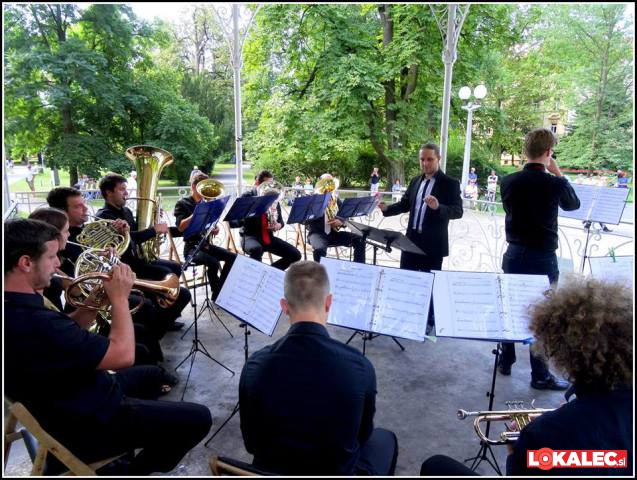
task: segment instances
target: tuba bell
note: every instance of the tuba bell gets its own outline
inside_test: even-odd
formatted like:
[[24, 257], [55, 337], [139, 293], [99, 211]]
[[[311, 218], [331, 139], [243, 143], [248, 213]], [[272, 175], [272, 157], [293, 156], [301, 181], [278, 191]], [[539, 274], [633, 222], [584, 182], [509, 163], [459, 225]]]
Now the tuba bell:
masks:
[[205, 201], [211, 201], [219, 198], [224, 195], [224, 184], [218, 181], [213, 179], [207, 178], [197, 183], [196, 188], [197, 192], [203, 197]]
[[[474, 430], [482, 442], [492, 445], [503, 445], [513, 443], [519, 438], [520, 431], [533, 420], [538, 417], [547, 412], [553, 411], [553, 409], [542, 409], [534, 407], [534, 401], [531, 402], [531, 409], [524, 409], [524, 402], [518, 401], [507, 401], [506, 404], [509, 410], [495, 411], [482, 411], [472, 412], [459, 409], [457, 412], [458, 419], [464, 419], [468, 417], [476, 417], [474, 420]], [[480, 424], [484, 422], [514, 422], [517, 427], [517, 431], [511, 431], [509, 430], [501, 432], [499, 439], [492, 439], [487, 437], [482, 430]]]
[[[331, 176], [324, 176], [318, 180], [315, 189], [315, 194], [324, 194], [330, 192], [332, 195], [327, 207], [326, 206], [325, 214], [328, 222], [333, 221], [336, 217], [338, 210], [338, 205], [335, 193], [338, 189], [340, 185], [338, 178], [335, 178]], [[338, 231], [340, 227], [331, 226]]]
[[[173, 157], [171, 153], [160, 148], [146, 145], [129, 147], [124, 154], [133, 164], [137, 173], [137, 192], [138, 196], [133, 198], [137, 200], [137, 206], [136, 219], [140, 230], [146, 229], [158, 223], [162, 212], [161, 207], [161, 196], [157, 198], [157, 192], [160, 176], [163, 168], [173, 163]], [[163, 236], [155, 236], [155, 237], [137, 246], [139, 256], [143, 258], [148, 262], [159, 258]]]

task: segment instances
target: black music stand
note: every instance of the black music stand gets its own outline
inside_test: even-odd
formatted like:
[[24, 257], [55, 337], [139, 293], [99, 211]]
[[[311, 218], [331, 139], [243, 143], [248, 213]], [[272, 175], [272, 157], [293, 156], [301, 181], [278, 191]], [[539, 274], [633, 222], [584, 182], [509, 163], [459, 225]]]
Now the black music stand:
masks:
[[226, 215], [223, 221], [235, 222], [261, 215], [266, 213], [268, 209], [279, 197], [275, 195], [266, 195], [262, 196], [238, 197]]
[[323, 194], [317, 194], [295, 198], [287, 223], [290, 224], [298, 223], [303, 224], [304, 230], [304, 260], [307, 260], [307, 251], [306, 247], [307, 243], [307, 232], [306, 223], [316, 218], [323, 216], [326, 208], [330, 200], [331, 194], [330, 192]]
[[[373, 265], [377, 265], [377, 250], [380, 248], [387, 252], [391, 252], [393, 247], [403, 251], [416, 254], [425, 255], [423, 251], [404, 235], [399, 232], [375, 228], [364, 224], [348, 220], [347, 223], [353, 233], [362, 237], [364, 242], [373, 247]], [[355, 331], [345, 344], [348, 344], [354, 338], [357, 333], [363, 335], [363, 354], [365, 354], [365, 342], [380, 335], [369, 332], [365, 332]], [[405, 348], [395, 337], [391, 337], [398, 345], [403, 352]], [[376, 200], [372, 197], [366, 197], [371, 199]]]
[[367, 197], [349, 198], [345, 199], [340, 207], [336, 216], [340, 218], [348, 219], [353, 217], [366, 216], [370, 214], [378, 204], [378, 200], [374, 197], [366, 196]]
[[[182, 274], [192, 263], [194, 257], [203, 247], [216, 225], [228, 201], [228, 196], [221, 199], [210, 202], [197, 205], [195, 212], [198, 213], [184, 233], [184, 237], [190, 236], [194, 233], [205, 232], [196, 248], [186, 261], [182, 266]], [[233, 375], [236, 373], [210, 355], [205, 346], [198, 336], [198, 322], [196, 300], [196, 285], [193, 292], [193, 307], [195, 312], [194, 329], [195, 333], [191, 349], [188, 355], [175, 367], [175, 371], [189, 358], [191, 358], [190, 365], [181, 400], [183, 401], [197, 352], [200, 352], [213, 361], [228, 371]]]
[[[464, 462], [472, 461], [471, 470], [475, 471], [482, 461], [486, 461], [496, 472], [499, 476], [503, 476], [490, 444], [481, 439], [481, 445], [477, 454], [473, 457], [465, 459]], [[491, 388], [486, 394], [489, 399], [488, 411], [492, 411], [493, 407], [495, 385], [497, 374], [497, 367], [501, 350], [501, 343], [497, 343], [495, 349], [491, 351], [494, 355], [494, 364], [492, 377]], [[490, 422], [487, 422], [485, 433], [485, 436], [488, 438], [490, 430]], [[491, 455], [491, 459], [487, 455], [487, 451]]]

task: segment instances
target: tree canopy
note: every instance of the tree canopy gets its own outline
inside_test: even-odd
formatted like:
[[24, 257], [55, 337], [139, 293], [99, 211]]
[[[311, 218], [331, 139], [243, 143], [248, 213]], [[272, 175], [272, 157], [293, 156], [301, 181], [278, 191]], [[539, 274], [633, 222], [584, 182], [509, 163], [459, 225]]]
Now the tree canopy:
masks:
[[[53, 167], [70, 169], [72, 184], [80, 173], [95, 176], [107, 170], [126, 173], [133, 167], [123, 154], [129, 145], [151, 144], [172, 152], [176, 161], [162, 174], [184, 184], [194, 164], [210, 172], [217, 161], [232, 161], [234, 154], [233, 82], [228, 48], [210, 4], [198, 4], [183, 10], [175, 24], [142, 21], [127, 5], [96, 4], [81, 8], [76, 4], [4, 4], [5, 79], [4, 98], [6, 152], [15, 157], [43, 151]], [[384, 185], [408, 178], [418, 170], [417, 151], [427, 141], [438, 142], [444, 78], [441, 34], [429, 4], [266, 4], [259, 10], [244, 47], [243, 92], [245, 158], [259, 168], [270, 168], [284, 183], [298, 175], [315, 177], [328, 171], [339, 176], [344, 186], [365, 186], [373, 166], [380, 167]], [[520, 159], [524, 134], [556, 116], [567, 128], [556, 150], [562, 167], [632, 170], [634, 26], [624, 4], [582, 5], [472, 4], [462, 29], [453, 78], [447, 172], [460, 177], [467, 116], [457, 95], [460, 86], [484, 84], [489, 92], [474, 116], [471, 159], [479, 172], [499, 168], [503, 151]]]

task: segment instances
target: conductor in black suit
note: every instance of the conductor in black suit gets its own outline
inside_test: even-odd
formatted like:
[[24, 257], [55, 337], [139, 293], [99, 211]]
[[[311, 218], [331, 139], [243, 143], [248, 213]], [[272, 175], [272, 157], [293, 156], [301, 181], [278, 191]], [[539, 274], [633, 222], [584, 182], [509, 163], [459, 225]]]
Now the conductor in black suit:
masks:
[[440, 151], [438, 146], [432, 142], [422, 145], [419, 152], [421, 175], [412, 179], [405, 194], [398, 203], [388, 206], [382, 202], [378, 204], [384, 216], [391, 216], [410, 211], [406, 236], [427, 255], [419, 255], [402, 251], [400, 268], [411, 270], [422, 271], [441, 270], [443, 258], [449, 254], [448, 239], [448, 228], [449, 220], [462, 218], [463, 212], [459, 181], [443, 173], [440, 169]]

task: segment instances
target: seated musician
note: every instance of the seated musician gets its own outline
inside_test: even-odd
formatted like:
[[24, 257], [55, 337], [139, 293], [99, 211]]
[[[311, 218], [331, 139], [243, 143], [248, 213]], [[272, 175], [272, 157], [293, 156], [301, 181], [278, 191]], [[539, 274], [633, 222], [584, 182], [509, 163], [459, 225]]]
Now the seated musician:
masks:
[[[88, 220], [88, 208], [80, 191], [74, 188], [66, 187], [56, 187], [49, 192], [46, 199], [49, 206], [62, 210], [67, 214], [69, 223], [69, 241], [61, 252], [61, 264], [60, 269], [67, 275], [73, 277], [75, 270], [75, 262], [84, 250], [77, 242], [77, 237], [82, 231]], [[129, 297], [129, 305], [131, 309], [143, 301], [142, 307], [133, 316], [135, 324], [143, 325], [151, 338], [146, 341], [146, 336], [140, 329], [136, 327], [137, 338], [149, 348], [152, 361], [156, 362], [163, 360], [163, 354], [159, 345], [159, 341], [170, 327], [186, 305], [179, 297], [172, 308], [161, 308], [154, 296], [143, 297], [132, 293]], [[116, 220], [114, 224], [123, 230], [128, 228], [125, 220]]]
[[[256, 260], [261, 261], [264, 252], [269, 252], [280, 257], [277, 261], [273, 262], [272, 266], [279, 269], [284, 270], [293, 263], [301, 259], [301, 254], [296, 248], [285, 241], [273, 235], [272, 233], [282, 229], [285, 224], [283, 220], [280, 205], [277, 204], [277, 216], [276, 223], [269, 225], [266, 213], [258, 217], [248, 218], [243, 220], [230, 222], [232, 229], [241, 226], [240, 234], [243, 250], [252, 258]], [[257, 196], [257, 187], [265, 182], [269, 182], [273, 180], [273, 176], [270, 172], [263, 170], [256, 176], [254, 188], [244, 193], [241, 197]]]
[[[633, 309], [632, 292], [624, 286], [591, 279], [572, 279], [532, 309], [530, 327], [540, 347], [573, 384], [572, 391], [567, 392], [567, 403], [553, 411], [542, 414], [521, 430], [519, 438], [513, 445], [507, 460], [507, 474], [527, 476], [546, 475], [591, 476], [612, 475], [633, 476], [633, 393], [632, 389], [633, 371]], [[559, 450], [627, 450], [627, 468], [554, 468], [543, 470], [527, 466], [527, 451], [543, 449]], [[422, 475], [444, 475], [440, 467], [444, 463], [448, 475], [450, 464], [454, 474], [460, 474], [458, 462], [438, 456], [423, 463]]]
[[[351, 246], [354, 250], [354, 261], [360, 263], [365, 263], [365, 244], [361, 237], [355, 235], [349, 232], [341, 231], [337, 229], [343, 226], [345, 219], [336, 217], [329, 221], [327, 214], [307, 223], [309, 242], [313, 249], [313, 257], [315, 262], [320, 262], [320, 258], [327, 256], [327, 247], [342, 246]], [[333, 199], [336, 204], [333, 208], [336, 210], [341, 207], [342, 202], [338, 199]], [[328, 173], [321, 176], [319, 180], [332, 179], [332, 175]]]
[[291, 325], [287, 334], [275, 343], [256, 352], [248, 360], [242, 371], [239, 388], [241, 429], [246, 450], [254, 455], [253, 465], [261, 470], [284, 475], [393, 475], [398, 451], [396, 437], [390, 430], [374, 429], [373, 420], [375, 410], [376, 378], [374, 367], [359, 351], [331, 338], [326, 328], [327, 316], [332, 303], [327, 272], [323, 266], [314, 262], [302, 261], [291, 265], [285, 276], [282, 309], [289, 316]]
[[59, 247], [59, 230], [39, 220], [15, 219], [4, 223], [4, 381], [5, 393], [10, 400], [22, 402], [33, 414], [43, 428], [83, 461], [88, 463], [125, 452], [141, 449], [127, 464], [120, 462], [121, 474], [134, 475], [147, 475], [154, 472], [168, 472], [175, 468], [184, 455], [206, 435], [211, 425], [211, 415], [207, 407], [192, 403], [158, 401], [152, 398], [140, 398], [140, 379], [125, 378], [127, 373], [110, 374], [109, 370], [119, 371], [133, 365], [135, 348], [133, 328], [127, 299], [136, 276], [126, 264], [118, 264], [113, 269], [111, 279], [104, 282], [105, 291], [113, 306], [111, 331], [108, 338], [90, 333], [64, 314], [45, 308], [42, 296], [35, 292], [47, 287], [60, 263], [57, 254]]
[[[150, 301], [138, 295], [130, 294], [129, 299], [129, 308], [136, 306], [140, 301], [145, 302], [143, 307], [133, 317], [136, 343], [135, 360], [135, 365], [144, 365], [155, 364], [163, 359], [163, 356], [159, 340], [152, 330], [147, 328], [139, 321], [142, 317], [137, 314], [141, 312], [151, 316], [145, 318], [153, 318], [155, 308]], [[60, 277], [53, 277], [49, 286], [39, 293], [43, 293], [45, 305], [58, 311], [63, 311], [83, 328], [89, 329], [97, 320], [95, 311], [80, 308], [76, 309], [68, 304], [62, 306], [62, 298], [65, 293], [65, 285]], [[57, 228], [60, 232], [58, 256], [62, 265], [66, 260], [62, 254], [68, 244], [69, 230], [69, 222], [67, 214], [63, 211], [53, 207], [40, 207], [29, 214], [29, 219], [41, 220]], [[105, 322], [99, 322], [95, 332], [108, 336], [110, 328]], [[176, 377], [169, 375], [166, 371], [166, 376], [170, 385], [174, 385], [177, 381]], [[58, 273], [66, 276], [73, 277], [73, 272], [66, 273], [58, 269]]]
[[[199, 252], [197, 252], [193, 260], [193, 264], [205, 264], [207, 267], [207, 273], [212, 292], [212, 299], [215, 300], [225, 281], [237, 255], [225, 249], [211, 244], [207, 242]], [[196, 204], [202, 201], [204, 197], [197, 191], [197, 186], [201, 181], [210, 178], [205, 174], [200, 172], [193, 175], [191, 181], [191, 195], [180, 199], [175, 205], [174, 213], [176, 225], [180, 232], [184, 232], [190, 224]], [[203, 235], [197, 234], [184, 239], [184, 260], [193, 254]], [[215, 235], [219, 233], [219, 228], [217, 225], [211, 235]], [[220, 261], [224, 261], [223, 269], [220, 266]]]
[[[181, 272], [181, 265], [176, 262], [163, 259], [159, 259], [149, 262], [142, 258], [137, 251], [138, 246], [159, 234], [164, 234], [168, 232], [168, 226], [164, 223], [158, 223], [146, 229], [138, 231], [138, 225], [131, 210], [125, 206], [128, 195], [126, 179], [122, 175], [110, 174], [102, 178], [99, 184], [100, 191], [105, 201], [105, 206], [98, 211], [96, 217], [111, 220], [124, 220], [130, 232], [130, 244], [128, 248], [122, 255], [121, 260], [129, 265], [140, 278], [155, 280], [162, 280], [170, 273], [180, 276]], [[183, 323], [174, 321], [189, 302], [191, 297], [188, 289], [181, 287], [177, 301], [170, 307], [165, 309], [173, 317], [166, 328], [170, 330], [175, 330], [183, 327]]]

